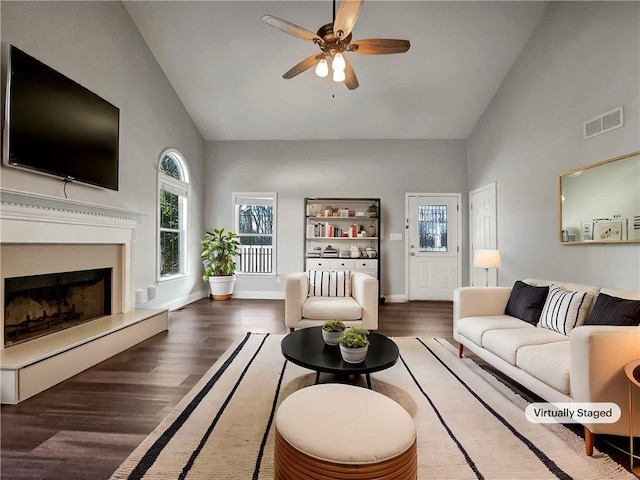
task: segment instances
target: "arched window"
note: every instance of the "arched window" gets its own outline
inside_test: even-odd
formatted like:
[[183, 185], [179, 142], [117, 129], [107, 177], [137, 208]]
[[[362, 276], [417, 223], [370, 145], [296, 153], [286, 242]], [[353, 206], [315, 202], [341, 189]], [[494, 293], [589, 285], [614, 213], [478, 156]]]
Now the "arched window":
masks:
[[173, 149], [168, 149], [161, 154], [158, 167], [159, 209], [158, 259], [159, 265], [159, 280], [187, 274], [187, 205], [189, 194], [189, 175], [188, 168], [183, 156], [177, 151]]

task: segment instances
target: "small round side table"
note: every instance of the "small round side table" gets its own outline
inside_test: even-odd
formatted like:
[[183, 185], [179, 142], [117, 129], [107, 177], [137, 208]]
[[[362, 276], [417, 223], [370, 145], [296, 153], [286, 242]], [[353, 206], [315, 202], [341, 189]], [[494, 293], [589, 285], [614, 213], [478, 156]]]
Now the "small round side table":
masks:
[[630, 465], [629, 463], [630, 471], [640, 479], [640, 464], [634, 466], [634, 452], [633, 417], [633, 389], [640, 389], [640, 359], [627, 363], [624, 368], [626, 376], [629, 382], [629, 427], [630, 449], [629, 456], [630, 454]]

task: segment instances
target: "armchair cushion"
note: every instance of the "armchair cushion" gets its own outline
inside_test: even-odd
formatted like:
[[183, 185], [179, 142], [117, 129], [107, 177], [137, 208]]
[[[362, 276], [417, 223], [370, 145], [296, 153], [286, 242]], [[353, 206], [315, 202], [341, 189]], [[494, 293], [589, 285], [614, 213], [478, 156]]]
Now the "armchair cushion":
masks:
[[307, 274], [309, 281], [309, 288], [308, 295], [311, 297], [317, 296], [324, 297], [351, 297], [351, 271], [335, 271], [309, 270]]
[[314, 320], [325, 320], [335, 318], [341, 320], [357, 320], [362, 318], [362, 307], [353, 297], [334, 297], [330, 298], [322, 297], [309, 297], [302, 306], [302, 317]]

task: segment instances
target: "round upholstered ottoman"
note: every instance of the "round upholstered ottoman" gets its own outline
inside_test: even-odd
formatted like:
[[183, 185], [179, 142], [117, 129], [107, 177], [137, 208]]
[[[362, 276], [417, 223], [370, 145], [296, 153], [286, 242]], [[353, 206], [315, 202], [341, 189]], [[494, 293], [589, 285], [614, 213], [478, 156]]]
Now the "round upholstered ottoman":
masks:
[[285, 399], [277, 410], [275, 424], [275, 449], [274, 454], [275, 478], [280, 480], [307, 479], [379, 479], [390, 480], [417, 479], [416, 429], [413, 420], [403, 407], [384, 395], [364, 388], [340, 384], [322, 384], [305, 388], [295, 392]]

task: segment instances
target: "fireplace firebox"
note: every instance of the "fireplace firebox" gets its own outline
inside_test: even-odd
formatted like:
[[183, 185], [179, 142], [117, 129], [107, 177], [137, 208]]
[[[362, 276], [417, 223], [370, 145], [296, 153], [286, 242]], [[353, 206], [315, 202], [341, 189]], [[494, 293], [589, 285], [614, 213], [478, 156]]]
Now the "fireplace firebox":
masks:
[[84, 323], [111, 313], [112, 268], [96, 269], [19, 277], [5, 278], [4, 291], [4, 346], [7, 347]]

